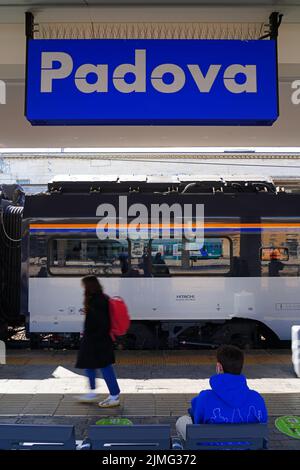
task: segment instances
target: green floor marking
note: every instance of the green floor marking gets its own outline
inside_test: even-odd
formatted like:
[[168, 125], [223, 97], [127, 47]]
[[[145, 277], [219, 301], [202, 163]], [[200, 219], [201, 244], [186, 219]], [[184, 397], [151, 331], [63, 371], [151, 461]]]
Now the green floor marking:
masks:
[[133, 422], [130, 420], [126, 418], [112, 418], [106, 417], [108, 418], [103, 418], [97, 421], [96, 424], [97, 425], [119, 425], [117, 426], [124, 425], [133, 425]]
[[277, 418], [275, 421], [275, 425], [278, 430], [283, 433], [293, 438], [300, 439], [300, 417], [298, 416], [284, 416]]

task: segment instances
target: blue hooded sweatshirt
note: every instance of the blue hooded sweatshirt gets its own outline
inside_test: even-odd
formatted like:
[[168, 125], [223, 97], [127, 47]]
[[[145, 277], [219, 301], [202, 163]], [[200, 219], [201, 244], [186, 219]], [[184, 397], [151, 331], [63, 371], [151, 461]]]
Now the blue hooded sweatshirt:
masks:
[[191, 403], [192, 408], [189, 410], [195, 424], [206, 423], [248, 423], [267, 422], [267, 411], [264, 400], [258, 392], [249, 389], [244, 375], [236, 375], [225, 373], [223, 374], [215, 375], [210, 378], [210, 385], [212, 390], [203, 390], [197, 397], [193, 398]]

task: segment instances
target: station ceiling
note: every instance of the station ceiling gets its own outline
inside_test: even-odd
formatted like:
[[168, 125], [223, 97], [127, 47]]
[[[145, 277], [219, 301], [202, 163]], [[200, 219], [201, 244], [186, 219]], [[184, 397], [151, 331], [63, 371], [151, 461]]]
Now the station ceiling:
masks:
[[222, 7], [227, 6], [249, 6], [253, 7], [258, 6], [271, 6], [277, 8], [281, 6], [300, 6], [300, 0], [221, 0], [60, 0], [14, 0], [10, 1], [6, 0], [0, 0], [0, 6], [12, 7], [17, 6], [29, 7], [33, 6], [38, 7], [38, 6], [43, 7], [49, 6], [53, 7], [62, 6], [95, 6], [99, 5], [112, 6], [124, 6], [128, 5], [143, 6], [185, 6], [189, 5], [198, 6], [218, 6]]

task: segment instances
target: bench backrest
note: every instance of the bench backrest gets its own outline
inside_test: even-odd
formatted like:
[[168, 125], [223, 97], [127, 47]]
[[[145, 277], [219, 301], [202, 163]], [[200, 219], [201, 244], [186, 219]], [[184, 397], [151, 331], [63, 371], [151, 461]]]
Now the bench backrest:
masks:
[[254, 424], [209, 424], [187, 425], [186, 439], [185, 448], [193, 450], [226, 450], [230, 449], [235, 450], [252, 450], [265, 449], [267, 443], [268, 431], [267, 424], [260, 423]]
[[70, 425], [35, 425], [13, 424], [0, 424], [0, 450], [75, 450], [76, 448], [74, 426]]
[[88, 438], [91, 444], [91, 449], [96, 450], [132, 449], [135, 450], [163, 450], [171, 448], [171, 430], [169, 425], [141, 425], [119, 426], [115, 425], [107, 426], [96, 426], [89, 426]]

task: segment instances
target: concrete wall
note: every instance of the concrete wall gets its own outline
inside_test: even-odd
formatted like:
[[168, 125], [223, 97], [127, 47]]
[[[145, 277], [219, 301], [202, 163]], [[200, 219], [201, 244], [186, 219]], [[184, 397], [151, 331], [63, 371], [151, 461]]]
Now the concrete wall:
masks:
[[235, 175], [242, 177], [246, 175], [265, 177], [272, 177], [278, 180], [285, 180], [291, 177], [300, 179], [300, 164], [299, 159], [284, 159], [274, 160], [264, 159], [256, 160], [232, 158], [221, 159], [179, 160], [164, 160], [163, 158], [159, 161], [153, 159], [149, 156], [147, 160], [123, 161], [115, 156], [101, 159], [93, 159], [87, 156], [83, 157], [79, 155], [75, 158], [69, 155], [61, 156], [43, 156], [33, 158], [29, 156], [18, 157], [6, 155], [2, 162], [2, 174], [0, 169], [0, 183], [13, 183], [19, 180], [24, 180], [19, 184], [24, 184], [26, 179], [29, 184], [45, 184], [56, 175], [68, 174], [75, 175], [119, 175], [130, 174], [141, 175], [162, 174], [167, 175], [194, 174], [222, 176]]

